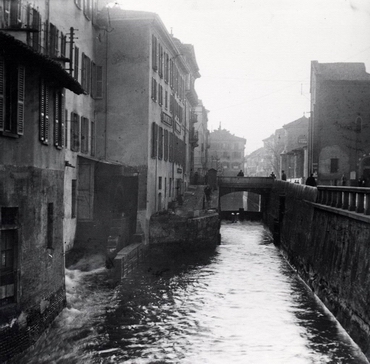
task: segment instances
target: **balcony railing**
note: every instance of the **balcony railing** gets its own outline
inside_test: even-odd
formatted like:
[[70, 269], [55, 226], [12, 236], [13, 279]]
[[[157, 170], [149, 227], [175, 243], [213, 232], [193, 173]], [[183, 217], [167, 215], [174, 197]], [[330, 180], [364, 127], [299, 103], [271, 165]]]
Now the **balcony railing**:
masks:
[[334, 186], [318, 186], [318, 194], [317, 203], [320, 204], [333, 207], [366, 215], [370, 215], [370, 188], [356, 187], [348, 187], [342, 186], [338, 187]]

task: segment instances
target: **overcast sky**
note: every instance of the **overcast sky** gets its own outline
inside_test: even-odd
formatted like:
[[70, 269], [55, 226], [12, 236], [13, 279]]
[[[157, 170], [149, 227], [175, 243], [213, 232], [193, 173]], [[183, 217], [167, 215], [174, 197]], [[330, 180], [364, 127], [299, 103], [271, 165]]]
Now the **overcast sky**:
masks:
[[189, 43], [194, 45], [201, 76], [195, 83], [196, 90], [205, 107], [209, 110], [209, 127], [211, 131], [221, 126], [236, 135], [247, 139], [246, 151], [250, 153], [263, 145], [262, 141], [283, 125], [295, 120], [310, 111], [310, 97], [309, 88], [311, 59], [321, 62], [364, 62], [370, 74], [370, 0], [121, 0], [117, 1], [124, 9], [150, 11], [158, 14], [167, 28], [171, 32], [184, 43]]

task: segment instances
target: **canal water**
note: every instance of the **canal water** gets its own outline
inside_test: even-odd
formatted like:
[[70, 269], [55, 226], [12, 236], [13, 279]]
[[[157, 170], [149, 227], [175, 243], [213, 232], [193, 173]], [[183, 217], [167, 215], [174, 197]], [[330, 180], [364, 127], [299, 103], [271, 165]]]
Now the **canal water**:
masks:
[[222, 242], [216, 249], [196, 254], [162, 251], [150, 256], [143, 264], [117, 287], [111, 285], [108, 271], [101, 267], [104, 258], [98, 256], [78, 263], [67, 271], [68, 306], [55, 321], [50, 329], [26, 355], [17, 359], [17, 363], [69, 363], [113, 363], [150, 364], [154, 363], [219, 364], [237, 363], [250, 364], [265, 364], [368, 363], [362, 353], [337, 322], [297, 276], [273, 244], [269, 232], [259, 223], [243, 222], [225, 223], [221, 226]]

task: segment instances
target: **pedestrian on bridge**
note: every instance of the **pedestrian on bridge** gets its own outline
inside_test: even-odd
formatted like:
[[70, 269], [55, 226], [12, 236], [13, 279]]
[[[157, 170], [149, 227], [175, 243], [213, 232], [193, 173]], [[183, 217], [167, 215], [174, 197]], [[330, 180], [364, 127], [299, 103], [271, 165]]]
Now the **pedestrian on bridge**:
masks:
[[312, 172], [309, 177], [308, 177], [306, 181], [306, 185], [314, 187], [316, 186], [316, 182], [315, 177], [314, 179]]
[[288, 180], [287, 179], [287, 177], [284, 170], [282, 170], [281, 179], [284, 181]]
[[237, 176], [242, 177], [244, 177], [244, 174], [242, 170], [240, 170], [238, 174], [237, 175]]

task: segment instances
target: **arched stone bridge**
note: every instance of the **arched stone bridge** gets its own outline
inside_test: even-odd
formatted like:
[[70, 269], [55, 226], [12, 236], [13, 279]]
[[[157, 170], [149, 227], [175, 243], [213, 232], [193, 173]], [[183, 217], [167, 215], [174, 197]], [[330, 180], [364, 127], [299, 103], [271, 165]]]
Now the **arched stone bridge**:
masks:
[[221, 197], [230, 193], [242, 191], [252, 192], [261, 195], [261, 211], [265, 210], [264, 209], [265, 199], [270, 192], [275, 179], [270, 177], [218, 177], [218, 188], [219, 194], [218, 198], [219, 206], [219, 211], [222, 211], [221, 202]]

